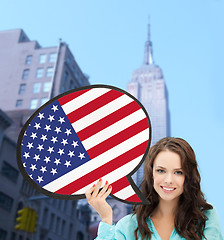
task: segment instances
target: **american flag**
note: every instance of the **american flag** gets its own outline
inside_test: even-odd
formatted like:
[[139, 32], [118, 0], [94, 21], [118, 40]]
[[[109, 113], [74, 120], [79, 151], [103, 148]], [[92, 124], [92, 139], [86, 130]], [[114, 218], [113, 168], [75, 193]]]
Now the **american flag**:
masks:
[[23, 166], [32, 181], [36, 182], [39, 186], [51, 193], [59, 194], [63, 196], [67, 195], [80, 196], [100, 178], [107, 179], [112, 186], [112, 194], [118, 199], [129, 202], [142, 202], [142, 198], [133, 189], [126, 176], [139, 165], [150, 143], [150, 123], [147, 115], [133, 97], [131, 97], [123, 91], [119, 91], [111, 87], [97, 87], [91, 86], [81, 90], [71, 92], [57, 99], [49, 102], [41, 111], [37, 111], [28, 122], [27, 128], [22, 137], [21, 144], [21, 157]]

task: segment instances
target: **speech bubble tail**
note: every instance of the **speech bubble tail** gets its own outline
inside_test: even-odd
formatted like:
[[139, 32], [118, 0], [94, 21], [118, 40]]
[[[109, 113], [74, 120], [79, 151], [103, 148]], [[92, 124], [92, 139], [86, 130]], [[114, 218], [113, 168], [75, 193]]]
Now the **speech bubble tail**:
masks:
[[130, 176], [126, 176], [122, 178], [111, 184], [112, 186], [112, 191], [111, 193], [113, 197], [119, 200], [129, 204], [150, 204], [149, 200], [148, 200], [138, 188]]

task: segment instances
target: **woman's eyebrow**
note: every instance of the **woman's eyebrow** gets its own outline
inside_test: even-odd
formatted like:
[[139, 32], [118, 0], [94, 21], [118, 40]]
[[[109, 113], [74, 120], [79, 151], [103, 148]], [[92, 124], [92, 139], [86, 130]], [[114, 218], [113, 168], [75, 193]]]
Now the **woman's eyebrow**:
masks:
[[[160, 168], [165, 169], [167, 168], [160, 166], [156, 166], [156, 168]], [[172, 169], [175, 170], [182, 170], [182, 168], [174, 168], [176, 169]]]

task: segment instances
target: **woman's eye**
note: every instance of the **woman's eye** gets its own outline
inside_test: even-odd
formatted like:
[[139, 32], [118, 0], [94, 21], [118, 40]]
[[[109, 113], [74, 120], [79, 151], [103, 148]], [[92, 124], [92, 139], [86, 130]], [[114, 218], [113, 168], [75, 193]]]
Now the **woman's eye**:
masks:
[[176, 174], [181, 175], [184, 173], [181, 171], [177, 171]]
[[166, 172], [165, 171], [161, 169], [158, 169], [157, 172], [162, 173]]

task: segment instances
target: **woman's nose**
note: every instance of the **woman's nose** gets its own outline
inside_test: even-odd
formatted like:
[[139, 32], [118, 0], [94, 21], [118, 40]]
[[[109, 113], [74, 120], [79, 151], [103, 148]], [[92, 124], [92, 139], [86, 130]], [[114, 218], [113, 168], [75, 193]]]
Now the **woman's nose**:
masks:
[[165, 183], [170, 184], [172, 184], [173, 183], [172, 174], [168, 174], [170, 173], [166, 174], [165, 179]]

